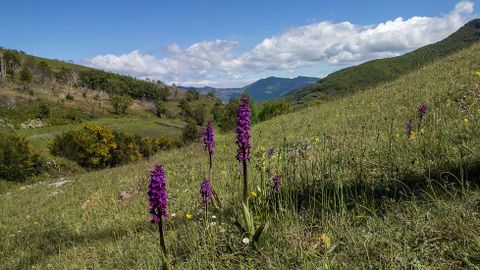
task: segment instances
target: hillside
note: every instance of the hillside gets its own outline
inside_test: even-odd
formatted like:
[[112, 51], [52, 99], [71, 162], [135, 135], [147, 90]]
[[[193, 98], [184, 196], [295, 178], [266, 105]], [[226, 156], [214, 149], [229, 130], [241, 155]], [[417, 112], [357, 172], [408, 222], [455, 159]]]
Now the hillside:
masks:
[[225, 102], [233, 98], [239, 97], [243, 92], [247, 92], [252, 99], [259, 101], [276, 99], [291, 91], [317, 82], [320, 79], [312, 77], [299, 76], [295, 78], [288, 78], [270, 77], [258, 80], [246, 86], [238, 88], [216, 88], [207, 86], [198, 88], [192, 87], [179, 86], [180, 89], [187, 90], [194, 89], [202, 93], [213, 93]]
[[470, 46], [480, 40], [480, 19], [476, 19], [471, 21], [454, 33], [443, 40], [433, 44], [422, 47], [414, 51], [401, 56], [370, 61], [357, 66], [346, 68], [333, 73], [314, 84], [294, 91], [285, 96], [300, 103], [305, 103], [311, 100], [327, 97], [333, 95], [339, 95], [351, 93], [376, 86], [376, 85], [394, 80], [402, 75], [418, 69], [436, 60], [461, 50]]
[[[209, 215], [204, 215], [198, 190], [208, 165], [203, 143], [162, 153], [147, 161], [116, 168], [89, 172], [76, 177], [61, 179], [42, 179], [41, 183], [15, 185], [0, 196], [0, 269], [62, 269], [66, 268], [125, 269], [158, 269], [160, 264], [157, 227], [149, 223], [147, 191], [149, 172], [155, 164], [163, 164], [166, 171], [170, 216], [165, 225], [167, 248], [176, 269], [316, 269], [320, 266], [329, 269], [426, 269], [476, 269], [480, 263], [480, 193], [478, 186], [480, 167], [480, 105], [478, 99], [480, 78], [474, 74], [480, 69], [480, 44], [475, 45], [401, 76], [395, 80], [364, 91], [272, 119], [254, 126], [252, 132], [252, 158], [249, 169], [251, 203], [256, 225], [268, 221], [269, 225], [258, 248], [254, 250], [242, 242], [243, 237], [235, 222], [240, 213], [241, 182], [233, 134], [217, 135], [214, 160], [213, 185], [225, 205], [222, 211], [209, 208]], [[282, 187], [278, 196], [269, 197], [271, 174], [282, 176]], [[425, 103], [428, 108], [424, 118], [418, 119], [417, 106]], [[409, 119], [414, 119], [415, 126], [409, 135], [406, 128]], [[273, 146], [275, 155], [269, 160], [266, 153]]]
[[286, 78], [270, 77], [263, 79], [261, 79], [247, 86], [243, 87], [250, 95], [254, 100], [267, 100], [274, 99], [278, 98], [291, 91], [314, 83], [318, 81], [318, 78], [300, 76], [292, 79]]
[[[132, 77], [95, 69], [63, 61], [43, 58], [14, 50], [0, 49], [0, 131], [12, 126], [18, 129], [21, 124], [36, 118], [45, 118], [46, 125], [73, 124], [88, 120], [109, 117], [118, 118], [125, 114], [131, 116], [156, 118], [156, 106], [158, 102], [162, 103], [164, 108], [162, 114], [174, 122], [181, 121], [179, 102], [186, 97], [186, 92], [166, 85], [159, 81], [143, 80]], [[217, 102], [216, 98], [200, 95], [189, 99], [192, 111], [201, 106], [205, 109], [206, 118], [210, 109]], [[130, 97], [131, 101], [126, 111], [121, 113], [115, 111], [112, 100], [114, 96]], [[40, 105], [48, 109], [49, 115], [42, 116], [38, 113]]]

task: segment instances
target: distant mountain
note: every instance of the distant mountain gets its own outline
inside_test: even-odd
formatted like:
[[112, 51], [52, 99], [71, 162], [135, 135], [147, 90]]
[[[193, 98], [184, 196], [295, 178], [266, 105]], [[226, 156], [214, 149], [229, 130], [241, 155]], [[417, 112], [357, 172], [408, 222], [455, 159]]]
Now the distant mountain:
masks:
[[231, 99], [232, 98], [238, 97], [244, 92], [243, 88], [216, 88], [208, 86], [203, 87], [183, 86], [177, 86], [178, 89], [184, 90], [186, 91], [194, 89], [200, 93], [202, 94], [213, 93], [219, 98], [223, 101], [227, 101]]
[[333, 73], [313, 84], [293, 91], [285, 96], [300, 103], [305, 103], [310, 100], [327, 97], [333, 95], [346, 94], [372, 87], [396, 79], [402, 75], [418, 69], [436, 60], [466, 48], [479, 41], [480, 41], [480, 19], [476, 19], [469, 22], [453, 34], [439, 42], [425, 46], [404, 55], [396, 57], [374, 60], [355, 66], [343, 69]]
[[243, 87], [237, 88], [215, 88], [207, 86], [203, 87], [197, 87], [179, 86], [177, 87], [183, 90], [189, 90], [194, 89], [202, 93], [212, 92], [221, 99], [225, 101], [240, 96], [246, 90], [254, 100], [269, 100], [278, 98], [289, 92], [297, 89], [317, 82], [319, 78], [299, 76], [295, 78], [288, 78], [270, 77], [262, 79]]

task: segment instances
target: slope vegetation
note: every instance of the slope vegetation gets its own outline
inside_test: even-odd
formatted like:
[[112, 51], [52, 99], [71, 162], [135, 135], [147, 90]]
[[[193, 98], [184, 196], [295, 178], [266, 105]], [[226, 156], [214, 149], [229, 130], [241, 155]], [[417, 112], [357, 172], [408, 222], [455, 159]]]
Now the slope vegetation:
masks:
[[480, 19], [476, 19], [471, 21], [450, 36], [439, 42], [422, 47], [414, 51], [401, 56], [370, 61], [357, 66], [346, 68], [331, 74], [314, 84], [298, 90], [289, 93], [286, 96], [301, 103], [307, 102], [311, 100], [336, 95], [341, 95], [376, 86], [381, 83], [392, 81], [402, 75], [418, 69], [436, 60], [466, 48], [480, 41]]
[[[218, 135], [214, 159], [213, 184], [224, 205], [223, 211], [210, 210], [205, 221], [199, 194], [200, 183], [207, 173], [207, 158], [201, 143], [165, 152], [149, 161], [112, 169], [86, 173], [59, 184], [57, 179], [45, 179], [39, 184], [15, 187], [0, 196], [0, 269], [19, 269], [35, 267], [42, 269], [86, 268], [93, 269], [159, 269], [160, 251], [157, 228], [148, 222], [146, 190], [149, 172], [154, 164], [165, 164], [170, 202], [168, 210], [171, 215], [166, 224], [166, 242], [176, 269], [317, 269], [321, 266], [327, 269], [397, 269], [412, 268], [455, 269], [476, 268], [480, 263], [480, 220], [478, 180], [480, 164], [480, 105], [478, 101], [480, 78], [474, 74], [480, 67], [480, 45], [477, 44], [391, 82], [344, 98], [326, 102], [258, 124], [252, 130], [252, 158], [249, 169], [251, 200], [255, 219], [259, 224], [269, 220], [270, 224], [258, 249], [254, 250], [242, 243], [242, 237], [233, 220], [240, 215], [241, 185], [233, 134]], [[282, 176], [281, 204], [271, 204], [270, 181], [272, 175]], [[417, 109], [420, 103], [427, 106], [427, 113], [420, 120]], [[275, 147], [275, 155], [270, 159], [265, 155], [270, 147]], [[405, 128], [410, 118], [414, 124], [410, 135]]]

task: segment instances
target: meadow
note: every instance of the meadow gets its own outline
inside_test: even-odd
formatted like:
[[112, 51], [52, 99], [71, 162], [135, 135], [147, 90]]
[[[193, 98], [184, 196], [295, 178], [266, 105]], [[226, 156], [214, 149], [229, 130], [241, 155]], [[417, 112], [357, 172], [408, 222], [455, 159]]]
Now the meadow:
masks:
[[[244, 236], [237, 225], [241, 212], [241, 168], [236, 158], [235, 134], [217, 134], [213, 168], [212, 183], [223, 204], [223, 209], [210, 208], [205, 216], [199, 191], [201, 182], [208, 175], [208, 157], [201, 142], [159, 153], [149, 160], [116, 168], [86, 172], [69, 177], [45, 179], [38, 183], [11, 186], [0, 195], [0, 269], [160, 269], [161, 261], [157, 227], [149, 222], [147, 187], [151, 169], [157, 164], [163, 164], [166, 172], [169, 217], [165, 223], [165, 241], [174, 269], [441, 269], [478, 269], [480, 265], [480, 191], [478, 187], [480, 168], [480, 77], [475, 74], [480, 68], [480, 46], [478, 44], [392, 81], [353, 95], [318, 103], [313, 106], [257, 124], [252, 129], [252, 157], [248, 168], [250, 204], [256, 225], [269, 223], [256, 247], [243, 243]], [[129, 129], [139, 130], [153, 123], [125, 120]], [[280, 193], [272, 192], [272, 178], [275, 174], [281, 177]], [[418, 109], [421, 104], [426, 105], [426, 113], [420, 117]], [[413, 124], [411, 131], [406, 130], [410, 119]], [[274, 155], [270, 158], [268, 153], [273, 147]], [[44, 133], [57, 132], [48, 128]]]

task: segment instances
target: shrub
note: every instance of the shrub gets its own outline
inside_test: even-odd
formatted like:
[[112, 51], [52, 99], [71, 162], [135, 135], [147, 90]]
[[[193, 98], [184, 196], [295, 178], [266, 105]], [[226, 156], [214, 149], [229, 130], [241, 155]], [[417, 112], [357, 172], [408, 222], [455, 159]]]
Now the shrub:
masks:
[[237, 108], [241, 100], [237, 99], [232, 99], [224, 106], [217, 105], [213, 107], [211, 112], [213, 116], [215, 123], [219, 126], [220, 130], [225, 131], [233, 130], [235, 128], [236, 122], [236, 118]]
[[50, 117], [50, 110], [51, 112], [50, 106], [46, 103], [41, 103], [39, 106], [38, 110], [37, 115], [38, 118], [45, 119]]
[[182, 139], [184, 143], [189, 143], [199, 139], [200, 135], [200, 132], [196, 124], [193, 120], [190, 119], [187, 123], [187, 124], [183, 130], [182, 135]]
[[69, 101], [74, 100], [74, 96], [69, 92], [66, 96], [65, 99], [67, 100], [71, 100]]
[[125, 114], [127, 109], [131, 104], [132, 102], [132, 98], [128, 96], [126, 96], [114, 95], [111, 99], [112, 106], [113, 108], [113, 112], [116, 114]]
[[192, 116], [195, 121], [197, 125], [202, 125], [205, 123], [206, 117], [206, 111], [204, 106], [198, 106], [193, 112], [193, 116]]
[[191, 101], [198, 100], [200, 96], [200, 94], [195, 89], [191, 89], [187, 91], [186, 96], [186, 100], [190, 102]]
[[13, 181], [20, 181], [30, 176], [38, 174], [42, 171], [43, 161], [40, 155], [24, 137], [11, 133], [4, 134], [0, 134], [0, 178]]
[[111, 167], [143, 159], [152, 155], [156, 152], [162, 149], [168, 149], [174, 145], [172, 141], [164, 136], [157, 139], [145, 138], [114, 130], [104, 126], [96, 125], [85, 125], [83, 129], [77, 130], [72, 130], [57, 136], [55, 138], [50, 146], [50, 150], [52, 154], [65, 157], [76, 161], [80, 166], [88, 168], [100, 168]]
[[166, 114], [167, 112], [167, 110], [164, 102], [160, 100], [156, 100], [154, 107], [155, 105], [154, 111], [155, 115], [161, 118], [161, 116]]
[[70, 124], [74, 123], [73, 122], [73, 120], [69, 119], [63, 119], [53, 118], [55, 119], [50, 119], [46, 120], [45, 125], [46, 126], [50, 127], [53, 126], [62, 126]]
[[180, 115], [184, 121], [192, 117], [193, 114], [192, 109], [190, 105], [186, 99], [181, 99], [178, 105], [181, 110]]
[[27, 67], [23, 67], [20, 72], [20, 80], [22, 84], [24, 89], [26, 89], [31, 82], [33, 77], [33, 76], [29, 68]]
[[258, 114], [258, 120], [260, 121], [264, 121], [272, 118], [279, 115], [286, 113], [290, 111], [290, 104], [288, 101], [282, 100], [278, 100], [274, 101], [267, 101], [262, 104]]

